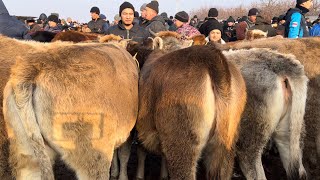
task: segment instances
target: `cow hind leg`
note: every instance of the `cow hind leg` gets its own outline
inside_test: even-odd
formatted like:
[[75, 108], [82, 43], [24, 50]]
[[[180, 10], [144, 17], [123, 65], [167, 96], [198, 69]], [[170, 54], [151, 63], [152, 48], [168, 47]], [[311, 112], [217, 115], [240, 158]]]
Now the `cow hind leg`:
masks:
[[20, 142], [19, 141], [14, 139], [10, 139], [10, 153], [9, 162], [12, 169], [13, 174], [17, 180], [37, 180], [37, 179], [41, 180], [41, 171], [39, 165], [39, 163], [32, 150], [31, 147], [25, 146]]
[[117, 180], [119, 176], [120, 168], [119, 170], [118, 154], [118, 149], [115, 149], [114, 152], [111, 166], [110, 171], [110, 175], [111, 175], [110, 179], [113, 180]]
[[131, 151], [132, 139], [130, 136], [127, 141], [118, 148], [118, 153], [120, 164], [120, 171], [119, 180], [128, 180], [127, 169], [128, 163], [130, 156]]
[[147, 154], [147, 152], [140, 146], [138, 146], [137, 149], [137, 155], [138, 161], [137, 170], [136, 179], [138, 180], [142, 180], [144, 179], [145, 165], [145, 161]]

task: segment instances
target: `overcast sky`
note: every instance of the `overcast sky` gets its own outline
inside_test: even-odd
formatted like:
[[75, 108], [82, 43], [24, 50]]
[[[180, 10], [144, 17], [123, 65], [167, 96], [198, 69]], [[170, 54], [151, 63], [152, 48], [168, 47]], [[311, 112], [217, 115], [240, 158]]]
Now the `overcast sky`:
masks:
[[[125, 0], [3, 0], [3, 1], [11, 15], [24, 16], [32, 16], [39, 17], [40, 13], [45, 13], [50, 15], [53, 12], [59, 13], [60, 18], [65, 18], [70, 17], [81, 22], [88, 22], [90, 19], [90, 15], [89, 11], [92, 6], [99, 6], [101, 13], [106, 15], [108, 20], [113, 20], [114, 15], [118, 13], [119, 7]], [[184, 10], [188, 12], [198, 7], [230, 7], [237, 6], [241, 4], [246, 6], [257, 0], [158, 0], [160, 5], [158, 10], [161, 12], [166, 11], [169, 16], [174, 14], [178, 11]], [[131, 2], [140, 14], [140, 6], [144, 3], [152, 0], [128, 0], [128, 2]]]

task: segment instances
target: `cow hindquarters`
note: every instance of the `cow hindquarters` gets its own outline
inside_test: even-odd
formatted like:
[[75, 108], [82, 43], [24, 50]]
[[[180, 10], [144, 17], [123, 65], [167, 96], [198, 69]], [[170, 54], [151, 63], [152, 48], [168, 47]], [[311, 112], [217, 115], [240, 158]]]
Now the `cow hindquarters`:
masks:
[[246, 100], [246, 92], [245, 83], [239, 70], [235, 68], [234, 64], [229, 63], [229, 65], [231, 76], [231, 86], [229, 94], [229, 97], [225, 98], [218, 94], [215, 94], [216, 120], [216, 127], [213, 127], [213, 136], [209, 140], [207, 145], [204, 151], [204, 164], [207, 170], [207, 179], [220, 179], [222, 180], [231, 179], [233, 169], [235, 152], [234, 150], [235, 146], [238, 136], [238, 130], [239, 124]]
[[282, 80], [282, 85], [283, 89], [286, 109], [285, 113], [279, 123], [273, 136], [274, 139], [280, 154], [280, 156], [289, 179], [306, 179], [306, 172], [303, 166], [302, 161], [301, 136], [304, 131], [304, 120], [303, 120], [305, 109], [307, 90], [307, 85], [308, 79], [304, 76], [297, 79], [291, 78], [286, 78]]
[[7, 124], [10, 140], [10, 165], [13, 170], [13, 174], [15, 174], [17, 179], [54, 179], [51, 161], [38, 126], [36, 122], [35, 116], [32, 105], [32, 86], [26, 86], [31, 84], [25, 83], [23, 86], [19, 84], [15, 86], [16, 90], [14, 91], [10, 81], [8, 82], [4, 92], [4, 117]]

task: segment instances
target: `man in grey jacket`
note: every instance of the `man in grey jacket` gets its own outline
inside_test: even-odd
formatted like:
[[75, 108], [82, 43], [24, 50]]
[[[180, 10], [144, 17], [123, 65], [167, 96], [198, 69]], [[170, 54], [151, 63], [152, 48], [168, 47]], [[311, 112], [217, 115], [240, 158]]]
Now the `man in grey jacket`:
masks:
[[146, 30], [151, 31], [155, 33], [162, 31], [166, 31], [167, 30], [165, 26], [165, 20], [159, 14], [158, 16], [159, 10], [159, 5], [157, 1], [151, 1], [150, 3], [146, 5], [146, 18], [148, 21], [148, 23], [146, 25]]
[[0, 0], [0, 34], [13, 38], [20, 39], [31, 39], [31, 36], [26, 33], [28, 33], [28, 29], [27, 26], [20, 21], [13, 17], [9, 15], [9, 13], [2, 0]]

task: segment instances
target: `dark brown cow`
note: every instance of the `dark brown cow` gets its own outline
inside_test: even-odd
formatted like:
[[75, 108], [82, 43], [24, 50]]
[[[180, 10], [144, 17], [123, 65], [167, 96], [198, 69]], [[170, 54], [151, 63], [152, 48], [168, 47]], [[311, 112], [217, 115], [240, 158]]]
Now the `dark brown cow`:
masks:
[[141, 71], [139, 90], [140, 90], [139, 114], [136, 126], [138, 131], [138, 136], [144, 147], [151, 151], [163, 154], [167, 162], [170, 179], [195, 179], [197, 163], [203, 150], [206, 155], [205, 163], [208, 170], [208, 177], [219, 179], [230, 179], [233, 167], [233, 150], [238, 130], [238, 126], [245, 103], [246, 99], [245, 85], [240, 72], [232, 63], [227, 62], [221, 52], [214, 47], [196, 46], [171, 52], [167, 54], [166, 52], [181, 48], [172, 48], [176, 42], [164, 43], [160, 40], [160, 50], [155, 50], [149, 57]]

